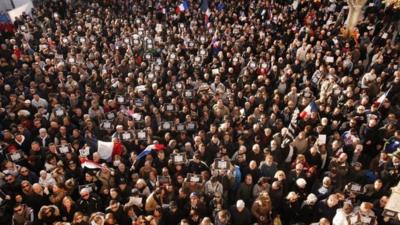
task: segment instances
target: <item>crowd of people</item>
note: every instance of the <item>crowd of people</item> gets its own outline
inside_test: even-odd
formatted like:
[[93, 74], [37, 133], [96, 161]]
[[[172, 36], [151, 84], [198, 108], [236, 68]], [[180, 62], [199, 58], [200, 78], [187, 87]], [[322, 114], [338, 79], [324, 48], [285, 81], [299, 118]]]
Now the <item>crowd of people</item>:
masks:
[[[158, 0], [36, 0], [31, 15], [25, 14], [15, 20], [14, 30], [0, 31], [0, 164], [0, 224], [27, 225], [31, 224], [50, 225], [156, 224], [163, 225], [271, 225], [319, 224], [324, 225], [400, 225], [397, 212], [384, 210], [394, 187], [399, 183], [400, 162], [400, 102], [399, 11], [379, 1], [368, 1], [363, 8], [359, 24], [349, 38], [342, 33], [348, 9], [346, 1], [330, 0], [233, 0], [184, 1], [184, 7], [179, 7], [180, 1]], [[112, 158], [105, 158], [99, 150], [101, 142], [113, 144]]]

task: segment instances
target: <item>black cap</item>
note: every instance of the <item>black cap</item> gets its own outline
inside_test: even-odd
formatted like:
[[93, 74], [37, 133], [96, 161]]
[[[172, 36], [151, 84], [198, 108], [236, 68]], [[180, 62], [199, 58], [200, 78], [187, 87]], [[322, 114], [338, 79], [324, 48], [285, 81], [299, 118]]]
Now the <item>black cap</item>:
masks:
[[171, 201], [169, 204], [169, 207], [172, 208], [177, 208], [177, 203], [176, 205], [175, 201]]
[[120, 178], [118, 183], [120, 184], [118, 185], [123, 184], [127, 184], [127, 180], [124, 178]]

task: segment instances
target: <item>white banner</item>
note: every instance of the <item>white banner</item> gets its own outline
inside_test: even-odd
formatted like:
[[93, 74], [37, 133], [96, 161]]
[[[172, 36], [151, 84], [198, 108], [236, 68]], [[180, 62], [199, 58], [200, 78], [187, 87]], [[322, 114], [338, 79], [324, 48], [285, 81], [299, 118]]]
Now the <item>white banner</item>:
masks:
[[33, 6], [32, 2], [29, 0], [25, 0], [26, 2], [25, 4], [21, 5], [21, 6], [9, 11], [8, 13], [12, 22], [14, 22], [16, 17], [18, 17], [22, 15], [24, 11], [27, 15], [31, 14], [31, 9], [32, 11]]
[[13, 0], [13, 1], [15, 8], [17, 8], [26, 4], [32, 1], [30, 0]]
[[5, 0], [1, 0], [0, 3], [0, 11], [7, 12], [9, 10], [13, 9], [13, 7], [11, 3], [11, 1], [7, 0], [9, 1]]

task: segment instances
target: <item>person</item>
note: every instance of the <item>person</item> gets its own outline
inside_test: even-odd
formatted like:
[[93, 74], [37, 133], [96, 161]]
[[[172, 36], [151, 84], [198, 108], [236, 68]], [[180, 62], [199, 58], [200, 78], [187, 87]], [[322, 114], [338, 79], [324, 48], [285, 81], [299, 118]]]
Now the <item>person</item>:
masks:
[[223, 188], [222, 184], [218, 181], [217, 177], [211, 177], [211, 179], [206, 182], [205, 185], [205, 194], [208, 196], [212, 196], [216, 193], [223, 193]]
[[128, 219], [127, 215], [123, 209], [123, 207], [120, 203], [115, 200], [111, 200], [110, 203], [109, 207], [106, 208], [106, 213], [111, 213], [117, 224], [127, 224], [128, 220]]
[[370, 224], [374, 224], [376, 225], [378, 222], [375, 215], [374, 211], [372, 210], [373, 208], [373, 204], [369, 202], [362, 202], [360, 206], [354, 210], [355, 215], [357, 215], [358, 221], [359, 223], [362, 219], [366, 220], [367, 219], [371, 220]]
[[304, 224], [309, 224], [313, 221], [315, 221], [314, 216], [315, 216], [316, 204], [318, 200], [316, 196], [312, 193], [310, 193], [307, 197], [307, 198], [302, 204], [300, 210], [298, 214], [299, 218], [299, 221], [306, 223]]
[[274, 162], [273, 157], [271, 154], [267, 154], [269, 155], [266, 155], [265, 160], [260, 164], [259, 168], [262, 176], [268, 178], [266, 179], [271, 180], [275, 174], [277, 170], [277, 164], [278, 163]]
[[117, 222], [113, 214], [112, 213], [108, 213], [106, 214], [104, 219], [105, 219], [104, 225], [117, 225]]
[[283, 208], [281, 218], [283, 224], [292, 224], [299, 220], [299, 215], [301, 203], [300, 204], [299, 196], [294, 192], [289, 192], [287, 196], [286, 195], [286, 200], [283, 206]]
[[53, 204], [57, 205], [61, 205], [61, 204], [63, 200], [65, 196], [66, 198], [66, 193], [65, 189], [60, 186], [60, 185], [55, 184], [51, 186], [50, 185], [52, 194], [49, 197], [50, 202]]
[[318, 221], [320, 222], [313, 223], [309, 225], [331, 225], [330, 221], [326, 218], [322, 218]]
[[201, 200], [199, 197], [199, 194], [195, 192], [194, 192], [190, 194], [190, 200], [185, 209], [192, 217], [197, 217], [200, 219], [206, 216], [207, 214], [207, 209], [205, 205]]
[[72, 223], [74, 225], [88, 225], [88, 224], [84, 216], [84, 214], [78, 211], [78, 212], [75, 213], [73, 218]]
[[39, 184], [40, 184], [45, 187], [48, 188], [52, 185], [55, 185], [56, 183], [56, 179], [55, 181], [54, 177], [49, 174], [44, 170], [42, 170], [40, 171]]
[[334, 217], [339, 206], [339, 202], [338, 195], [334, 194], [330, 194], [329, 197], [319, 202], [317, 206], [317, 216], [321, 218], [325, 218], [329, 220], [330, 221], [332, 221], [333, 217]]
[[165, 208], [164, 215], [165, 223], [168, 224], [178, 224], [183, 218], [183, 212], [179, 209], [174, 201], [169, 202], [169, 206], [166, 210]]
[[245, 177], [244, 182], [242, 182], [237, 191], [237, 195], [236, 197], [237, 199], [241, 199], [246, 202], [244, 203], [250, 204], [252, 200], [253, 196], [253, 179], [251, 175], [249, 174], [248, 173]]
[[203, 219], [200, 224], [201, 225], [214, 225], [211, 220], [210, 218], [206, 217], [204, 218]]
[[259, 196], [259, 192], [260, 193], [264, 191], [265, 192], [269, 192], [270, 188], [270, 184], [268, 183], [268, 179], [265, 177], [261, 177], [258, 181], [254, 186], [252, 193], [254, 199], [258, 197], [256, 196]]
[[271, 215], [272, 211], [272, 207], [271, 203], [270, 198], [267, 192], [262, 192], [254, 202], [251, 209], [252, 214], [255, 218], [259, 224], [269, 224], [272, 220]]
[[245, 206], [245, 202], [242, 200], [238, 200], [236, 203], [236, 205], [231, 206], [229, 211], [231, 216], [231, 224], [234, 225], [240, 225], [251, 224], [251, 212]]
[[66, 222], [71, 221], [72, 221], [76, 212], [78, 211], [75, 203], [70, 196], [65, 196], [62, 201], [62, 204], [60, 208], [60, 214], [62, 221]]
[[350, 224], [348, 220], [352, 215], [353, 211], [353, 207], [351, 203], [346, 203], [345, 201], [342, 208], [337, 209], [336, 215], [334, 216], [332, 224], [335, 225], [346, 225]]
[[54, 223], [55, 222], [60, 220], [60, 213], [59, 208], [55, 205], [44, 205], [46, 206], [42, 206], [38, 214], [38, 222], [45, 225], [50, 225]]
[[[223, 209], [223, 210], [218, 211], [215, 216], [215, 225], [226, 225], [230, 224], [230, 214], [227, 210]], [[205, 218], [207, 218], [206, 216]], [[204, 221], [204, 218], [203, 219]]]
[[21, 167], [19, 173], [19, 175], [18, 179], [20, 179], [22, 181], [26, 180], [30, 182], [32, 184], [38, 182], [39, 178], [38, 178], [37, 174], [36, 174], [28, 169], [27, 167]]
[[24, 204], [17, 203], [13, 208], [14, 208], [14, 213], [12, 217], [12, 224], [15, 225], [19, 225], [30, 224], [34, 222], [35, 220], [34, 211], [29, 207]]
[[96, 212], [99, 210], [100, 206], [98, 199], [96, 199], [96, 197], [90, 194], [90, 190], [88, 188], [83, 188], [80, 192], [80, 196], [82, 197], [78, 200], [77, 205], [80, 210], [86, 215], [88, 216], [95, 212]]

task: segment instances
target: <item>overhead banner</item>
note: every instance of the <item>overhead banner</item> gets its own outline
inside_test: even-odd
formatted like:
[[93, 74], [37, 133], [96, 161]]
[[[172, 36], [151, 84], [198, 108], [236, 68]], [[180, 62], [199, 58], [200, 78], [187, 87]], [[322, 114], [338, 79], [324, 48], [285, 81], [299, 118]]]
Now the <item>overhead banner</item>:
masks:
[[15, 19], [23, 14], [24, 12], [29, 15], [30, 13], [31, 15], [31, 11], [33, 7], [33, 6], [32, 2], [30, 0], [26, 0], [24, 4], [12, 10], [8, 11], [9, 16], [12, 22], [15, 22]]
[[13, 0], [13, 1], [15, 8], [17, 8], [26, 4], [32, 1], [30, 0]]

